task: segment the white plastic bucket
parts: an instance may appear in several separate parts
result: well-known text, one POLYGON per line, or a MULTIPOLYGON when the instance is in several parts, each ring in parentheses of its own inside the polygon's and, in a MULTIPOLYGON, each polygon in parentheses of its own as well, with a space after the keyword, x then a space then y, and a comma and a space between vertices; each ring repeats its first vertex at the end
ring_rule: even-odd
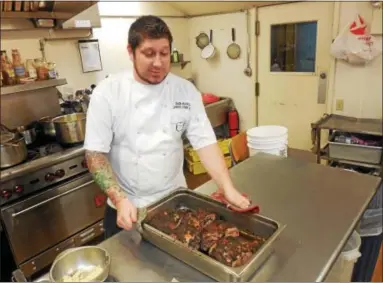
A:
POLYGON ((258 153, 263 152, 269 154, 280 156, 284 156, 287 157, 287 145, 283 145, 281 146, 268 149, 262 149, 252 148, 248 143, 249 151, 249 155, 252 156, 256 155, 258 153))
POLYGON ((286 127, 280 126, 268 125, 270 126, 261 126, 252 128, 248 130, 247 131, 247 135, 248 139, 253 140, 265 141, 269 141, 282 138, 287 137, 288 131, 286 127))
POLYGON ((253 149, 268 150, 279 148, 283 148, 283 147, 287 146, 287 142, 282 142, 274 143, 264 144, 248 142, 247 145, 248 147, 253 149))
POLYGON ((351 236, 348 240, 345 246, 327 276, 325 280, 327 282, 351 282, 354 266, 358 259, 361 255, 360 251, 361 241, 361 237, 355 230, 351 236))

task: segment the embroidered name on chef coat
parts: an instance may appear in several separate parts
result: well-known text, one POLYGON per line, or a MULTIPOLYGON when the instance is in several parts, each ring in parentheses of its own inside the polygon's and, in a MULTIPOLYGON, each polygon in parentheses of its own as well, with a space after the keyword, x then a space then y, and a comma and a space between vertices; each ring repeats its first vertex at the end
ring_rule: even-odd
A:
POLYGON ((175 102, 173 108, 174 109, 185 109, 190 110, 191 107, 190 102, 175 102))

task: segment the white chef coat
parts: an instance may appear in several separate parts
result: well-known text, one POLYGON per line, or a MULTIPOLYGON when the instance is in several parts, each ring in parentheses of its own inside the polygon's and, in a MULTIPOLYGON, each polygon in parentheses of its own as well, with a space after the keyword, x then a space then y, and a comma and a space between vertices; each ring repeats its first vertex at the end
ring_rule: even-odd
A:
MULTIPOLYGON (((87 113, 86 132, 84 146, 87 150, 107 153, 113 170, 122 189, 127 193, 129 200, 138 207, 146 206, 181 186, 186 187, 186 183, 183 171, 183 144, 181 136, 184 131, 194 149, 200 149, 216 142, 216 137, 206 114, 202 99, 200 94, 191 82, 173 74, 169 73, 163 82, 157 85, 145 85, 134 80, 133 71, 127 71, 105 78, 93 91, 87 113)), ((114 207, 109 199, 108 204, 114 207)))

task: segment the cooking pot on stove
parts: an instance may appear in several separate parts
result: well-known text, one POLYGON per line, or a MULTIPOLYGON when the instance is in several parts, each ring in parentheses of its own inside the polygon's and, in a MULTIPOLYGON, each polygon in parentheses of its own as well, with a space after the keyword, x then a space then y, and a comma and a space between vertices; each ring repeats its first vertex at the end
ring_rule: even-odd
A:
POLYGON ((27 149, 25 139, 22 135, 18 133, 14 133, 6 131, 1 131, 0 138, 0 154, 1 164, 0 166, 2 169, 16 165, 26 160, 27 158, 27 149))
POLYGON ((36 123, 32 123, 24 126, 17 127, 17 132, 19 132, 24 138, 26 145, 29 145, 36 141, 37 135, 37 127, 36 123))
POLYGON ((50 137, 56 137, 55 127, 52 121, 53 119, 53 117, 46 116, 38 120, 38 123, 41 125, 44 135, 50 137))
POLYGON ((84 113, 74 113, 70 114, 59 116, 53 119, 52 121, 54 125, 56 134, 56 138, 60 143, 65 144, 71 144, 83 142, 85 138, 86 114, 84 113))

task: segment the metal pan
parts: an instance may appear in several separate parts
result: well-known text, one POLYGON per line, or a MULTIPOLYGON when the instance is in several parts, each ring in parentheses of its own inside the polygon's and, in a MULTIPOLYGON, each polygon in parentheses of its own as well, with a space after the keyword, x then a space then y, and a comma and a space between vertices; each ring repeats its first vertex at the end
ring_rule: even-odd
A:
POLYGON ((274 242, 285 227, 275 221, 258 214, 248 213, 238 213, 229 209, 222 203, 213 199, 208 196, 187 189, 181 188, 146 208, 139 209, 138 214, 137 229, 141 234, 144 239, 171 255, 208 276, 218 281, 229 282, 239 282, 248 281, 269 256, 273 251, 274 242), (194 209, 202 207, 216 213, 221 216, 229 222, 235 225, 242 231, 247 231, 247 234, 254 234, 266 238, 265 242, 245 265, 238 267, 229 267, 217 261, 205 254, 197 250, 191 249, 179 241, 156 229, 149 224, 150 219, 158 212, 168 208, 175 209, 181 205, 194 209))
POLYGON ((208 59, 214 57, 216 50, 213 44, 212 43, 212 37, 213 33, 211 29, 210 31, 210 35, 209 44, 204 48, 203 49, 201 53, 201 57, 204 59, 208 59))
POLYGON ((196 44, 201 50, 205 48, 209 43, 209 37, 206 33, 202 32, 196 37, 196 44))
POLYGON ((227 54, 230 59, 237 59, 239 58, 241 53, 241 49, 239 45, 235 42, 235 30, 236 29, 232 28, 232 40, 233 42, 228 46, 227 50, 227 54))

